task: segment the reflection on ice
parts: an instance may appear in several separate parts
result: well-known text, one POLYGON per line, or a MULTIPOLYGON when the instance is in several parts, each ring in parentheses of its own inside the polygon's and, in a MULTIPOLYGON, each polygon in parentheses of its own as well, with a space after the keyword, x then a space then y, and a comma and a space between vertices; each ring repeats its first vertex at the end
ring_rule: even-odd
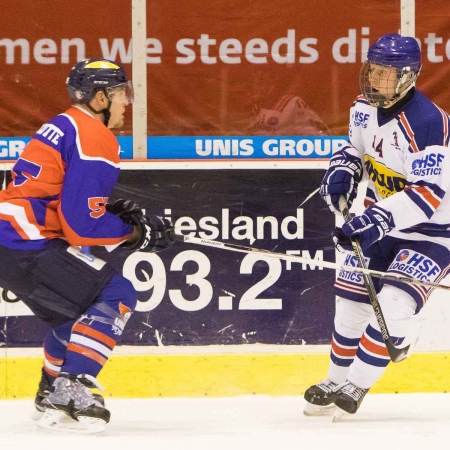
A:
POLYGON ((69 449, 92 448, 97 444, 108 450, 144 447, 157 450, 213 450, 225 448, 230 450, 265 449, 276 450, 280 445, 298 448, 331 449, 345 449, 359 445, 367 449, 393 448, 397 450, 435 447, 442 448, 450 429, 450 396, 446 394, 368 394, 357 414, 353 416, 348 416, 333 424, 330 417, 306 417, 302 414, 304 403, 302 397, 280 397, 252 396, 218 399, 210 398, 192 399, 182 398, 160 399, 107 399, 107 404, 113 416, 105 432, 99 435, 63 435, 40 430, 31 418, 33 400, 0 401, 0 440, 3 448, 27 449, 51 447, 69 449))

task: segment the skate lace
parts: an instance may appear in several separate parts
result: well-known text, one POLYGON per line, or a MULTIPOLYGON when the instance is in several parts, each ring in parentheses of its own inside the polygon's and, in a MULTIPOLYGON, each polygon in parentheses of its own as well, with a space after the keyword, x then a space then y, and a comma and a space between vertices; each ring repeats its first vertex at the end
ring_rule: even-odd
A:
POLYGON ((341 390, 340 392, 345 394, 347 395, 356 401, 359 401, 360 398, 364 396, 367 391, 367 389, 363 389, 356 386, 351 383, 347 383, 349 384, 344 385, 341 390))
POLYGON ((337 384, 328 379, 318 383, 317 386, 318 387, 323 391, 328 394, 333 392, 337 385, 337 384))

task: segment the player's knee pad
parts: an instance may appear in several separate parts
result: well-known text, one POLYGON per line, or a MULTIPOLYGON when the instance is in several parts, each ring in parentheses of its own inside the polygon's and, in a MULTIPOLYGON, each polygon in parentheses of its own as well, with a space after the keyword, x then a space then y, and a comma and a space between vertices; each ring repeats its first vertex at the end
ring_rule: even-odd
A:
MULTIPOLYGON (((389 284, 385 284, 378 295, 378 300, 389 332, 392 336, 399 337, 405 337, 410 323, 410 319, 414 316, 417 306, 415 301, 412 296, 403 290, 389 284)), ((378 322, 374 316, 370 323, 375 329, 379 330, 378 322)))
POLYGON ((116 273, 109 281, 94 304, 81 316, 78 322, 85 325, 93 327, 108 335, 114 336, 115 341, 122 335, 127 322, 136 307, 137 299, 137 294, 131 282, 120 275, 116 273))
POLYGON ((135 310, 137 302, 137 295, 132 283, 127 279, 116 273, 109 281, 100 295, 97 303, 103 303, 122 315, 124 315, 123 311, 131 313, 135 310))
POLYGON ((339 296, 336 301, 336 309, 334 323, 336 331, 341 335, 350 338, 355 338, 361 336, 369 321, 373 312, 371 305, 350 300, 339 296))

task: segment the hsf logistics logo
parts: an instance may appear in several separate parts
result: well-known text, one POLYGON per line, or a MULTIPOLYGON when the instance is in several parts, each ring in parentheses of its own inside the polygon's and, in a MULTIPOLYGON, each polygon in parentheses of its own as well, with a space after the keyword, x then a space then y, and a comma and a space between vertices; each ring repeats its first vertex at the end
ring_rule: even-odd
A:
POLYGON ((412 165, 412 169, 411 174, 421 177, 431 175, 440 175, 442 170, 441 164, 445 157, 443 154, 437 153, 430 153, 423 156, 419 159, 413 160, 412 165))
POLYGON ((437 263, 425 255, 411 250, 402 250, 396 257, 387 270, 401 273, 423 281, 436 281, 437 276, 441 274, 441 270, 437 263))
MULTIPOLYGON (((364 285, 363 274, 352 270, 339 270, 339 279, 348 281, 349 282, 360 285, 364 285)), ((354 254, 348 254, 346 256, 343 265, 345 266, 356 267, 354 268, 360 267, 358 259, 354 254)), ((369 258, 364 258, 367 265, 371 262, 369 258)))
POLYGON ((363 128, 367 128, 367 122, 370 114, 364 113, 361 111, 356 111, 354 117, 354 124, 356 127, 360 126, 363 128))

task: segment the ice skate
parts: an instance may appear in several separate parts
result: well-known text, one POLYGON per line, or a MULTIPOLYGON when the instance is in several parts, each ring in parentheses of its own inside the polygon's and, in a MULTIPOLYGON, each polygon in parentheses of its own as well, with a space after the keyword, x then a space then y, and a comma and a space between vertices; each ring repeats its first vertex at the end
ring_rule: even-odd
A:
MULTIPOLYGON (((45 398, 47 398, 50 393, 50 386, 46 377, 43 372, 40 380, 34 403, 35 410, 32 414, 32 420, 39 420, 42 416, 45 410, 45 406, 42 403, 45 398)), ((94 393, 93 395, 94 399, 100 402, 104 407, 105 405, 104 397, 99 394, 94 393)))
POLYGON ((104 431, 106 425, 110 419, 110 412, 103 406, 102 402, 96 399, 89 389, 95 387, 101 389, 101 387, 92 376, 84 374, 76 376, 62 373, 55 380, 48 395, 41 401, 40 406, 44 408, 44 413, 38 422, 38 426, 48 430, 62 432, 87 433, 98 433, 104 431))
POLYGON ((341 418, 346 414, 355 414, 359 408, 361 404, 363 399, 369 390, 370 389, 366 389, 360 388, 348 381, 345 384, 341 385, 339 389, 334 398, 334 403, 336 407, 336 411, 334 415, 333 422, 337 421, 341 418))
POLYGON ((336 407, 333 401, 339 385, 328 379, 316 384, 307 389, 304 395, 306 402, 304 409, 304 415, 309 416, 326 416, 333 415, 336 407))
POLYGON ((43 372, 40 380, 34 403, 35 407, 35 410, 32 417, 34 420, 38 420, 42 415, 46 408, 42 404, 43 400, 50 394, 50 387, 48 382, 43 372))

